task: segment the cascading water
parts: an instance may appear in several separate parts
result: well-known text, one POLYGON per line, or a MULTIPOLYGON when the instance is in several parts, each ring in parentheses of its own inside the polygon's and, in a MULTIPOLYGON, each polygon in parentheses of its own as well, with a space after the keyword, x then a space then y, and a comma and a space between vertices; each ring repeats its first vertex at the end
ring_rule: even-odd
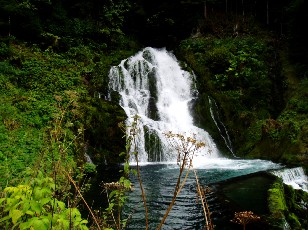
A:
POLYGON ((210 113, 213 120, 215 124, 219 131, 219 132, 225 143, 230 152, 235 156, 234 153, 232 146, 232 142, 231 141, 227 130, 220 118, 219 115, 218 111, 218 107, 214 99, 211 99, 211 97, 208 97, 210 108, 210 113))
MULTIPOLYGON (((149 205, 150 229, 155 229, 171 200, 178 174, 178 166, 174 164, 177 159, 177 152, 170 147, 164 133, 169 131, 193 137, 205 143, 206 147, 194 159, 193 166, 197 170, 201 184, 215 183, 232 178, 267 170, 281 168, 281 166, 270 161, 256 160, 227 159, 220 156, 215 144, 207 132, 195 126, 190 111, 190 103, 198 93, 194 87, 194 75, 182 69, 173 54, 165 49, 156 49, 148 47, 129 58, 124 60, 117 66, 112 67, 109 73, 109 100, 114 91, 120 95, 120 104, 128 116, 127 125, 129 127, 135 115, 139 116, 140 131, 137 142, 139 162, 147 163, 140 168, 143 180, 143 184, 147 197, 147 204, 149 205), (171 164, 161 164, 162 162, 171 164)), ((204 229, 204 221, 202 209, 196 203, 195 179, 190 175, 177 198, 176 205, 169 214, 164 229, 204 229)), ((130 195, 123 214, 130 217, 130 223, 127 229, 144 229, 144 210, 140 202, 140 189, 138 184, 133 177, 131 182, 135 185, 135 189, 130 195)), ((210 201, 210 209, 218 218, 225 218, 224 211, 214 200, 211 204, 211 196, 210 201)), ((210 100, 212 117, 217 126, 222 127, 215 113, 215 103, 210 100)), ((224 138, 229 149, 233 153, 232 145, 225 130, 224 138)), ((228 230, 233 229, 228 218, 224 224, 228 230)), ((215 221, 216 225, 220 221, 215 221)))
POLYGON ((170 148, 164 134, 169 131, 187 136, 194 137, 199 141, 205 142, 206 146, 197 157, 203 157, 210 152, 212 157, 218 157, 218 151, 215 144, 209 134, 205 131, 193 125, 193 120, 189 110, 189 105, 197 91, 193 87, 194 76, 186 71, 182 70, 173 54, 163 49, 156 49, 148 47, 130 58, 124 60, 117 66, 112 67, 109 73, 109 89, 119 93, 121 97, 120 104, 123 108, 128 116, 127 125, 129 126, 134 115, 138 114, 140 117, 141 132, 138 141, 139 162, 151 162, 176 161, 177 154, 175 150, 170 148))
POLYGON ((286 169, 282 169, 275 171, 271 172, 278 177, 282 178, 283 182, 286 184, 290 185, 295 189, 301 189, 307 192, 308 192, 308 178, 305 173, 302 167, 295 167, 297 168, 286 169))

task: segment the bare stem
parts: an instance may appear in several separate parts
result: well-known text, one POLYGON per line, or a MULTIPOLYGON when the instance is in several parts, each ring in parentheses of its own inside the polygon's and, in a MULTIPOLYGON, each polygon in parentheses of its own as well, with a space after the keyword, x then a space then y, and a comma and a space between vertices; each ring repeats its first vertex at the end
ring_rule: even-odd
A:
POLYGON ((200 185, 197 174, 196 170, 194 168, 194 173, 196 181, 197 187, 197 192, 200 198, 203 210, 206 223, 206 230, 210 230, 214 229, 211 220, 210 215, 210 211, 207 204, 206 199, 206 198, 205 194, 200 185))
POLYGON ((86 206, 91 214, 92 217, 97 226, 98 230, 101 230, 100 225, 99 225, 95 216, 91 209, 84 198, 83 197, 78 187, 75 182, 69 174, 69 173, 66 172, 67 175, 70 181, 74 186, 76 190, 80 196, 86 206))
POLYGON ((158 227, 157 226, 157 230, 160 230, 165 222, 166 218, 168 217, 169 213, 171 210, 175 202, 177 197, 184 185, 188 176, 190 167, 188 167, 188 170, 181 184, 181 179, 183 172, 185 168, 185 163, 187 156, 188 153, 186 152, 184 155, 182 164, 181 164, 179 176, 178 175, 177 182, 175 188, 174 194, 171 202, 168 207, 168 208, 165 213, 158 227))
POLYGON ((143 186, 141 178, 139 166, 138 162, 138 158, 136 154, 137 171, 137 174, 140 187, 142 195, 142 198, 145 210, 145 216, 146 228, 147 230, 149 226, 148 221, 148 209, 146 200, 146 196, 143 186))
MULTIPOLYGON (((133 134, 134 150, 136 162, 137 168, 137 175, 141 192, 143 203, 145 210, 145 217, 146 227, 145 225, 146 230, 149 228, 148 217, 148 209, 147 205, 146 196, 143 185, 141 177, 139 164, 138 155, 136 139, 136 135, 133 134)), ((136 123, 133 123, 137 126, 137 121, 138 117, 136 116, 134 119, 136 123)), ((137 127, 132 127, 136 129, 137 127)), ((134 133, 136 133, 135 131, 134 133)))

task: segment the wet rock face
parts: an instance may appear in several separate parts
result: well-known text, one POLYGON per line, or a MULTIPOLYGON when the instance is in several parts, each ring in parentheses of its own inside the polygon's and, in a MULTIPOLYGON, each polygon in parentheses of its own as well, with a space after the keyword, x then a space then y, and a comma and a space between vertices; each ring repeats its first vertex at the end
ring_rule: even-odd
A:
POLYGON ((85 120, 85 137, 88 141, 88 153, 91 157, 95 164, 104 164, 113 164, 122 163, 123 159, 118 155, 125 150, 125 138, 122 138, 124 134, 118 125, 120 122, 124 122, 126 118, 126 114, 120 106, 111 102, 99 99, 95 99, 91 105, 86 112, 85 120))

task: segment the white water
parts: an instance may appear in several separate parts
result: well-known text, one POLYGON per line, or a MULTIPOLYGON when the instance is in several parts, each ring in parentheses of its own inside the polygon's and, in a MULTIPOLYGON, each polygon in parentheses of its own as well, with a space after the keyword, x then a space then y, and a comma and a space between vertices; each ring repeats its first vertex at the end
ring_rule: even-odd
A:
POLYGON ((290 185, 295 189, 301 189, 307 192, 308 192, 308 178, 305 173, 302 167, 295 167, 297 168, 285 169, 281 169, 277 171, 273 171, 272 173, 278 177, 282 178, 283 182, 286 184, 290 185))
MULTIPOLYGON (((205 142, 207 146, 200 154, 194 158, 193 166, 198 170, 199 177, 202 184, 214 183, 260 171, 279 170, 281 165, 263 160, 253 160, 229 159, 221 157, 211 137, 206 131, 194 126, 192 117, 190 113, 189 104, 196 94, 194 87, 194 76, 181 68, 173 54, 163 49, 146 48, 133 56, 124 60, 117 66, 112 67, 109 74, 109 89, 118 92, 121 98, 120 104, 128 116, 127 125, 131 124, 133 115, 140 115, 140 133, 137 145, 139 154, 139 159, 144 166, 143 170, 143 183, 149 201, 153 206, 150 216, 158 221, 161 217, 167 202, 173 192, 173 184, 176 180, 178 167, 176 161, 177 153, 169 145, 163 133, 170 131, 191 136, 195 134, 197 140, 205 142), (146 140, 152 139, 147 147, 146 140)), ((192 179, 188 178, 187 190, 183 189, 183 194, 178 199, 177 208, 172 210, 168 229, 197 229, 195 223, 203 227, 203 217, 195 206, 195 194, 190 192, 194 184, 192 179)), ((134 214, 131 221, 131 229, 141 229, 144 223, 144 211, 140 202, 140 189, 135 189, 134 193, 130 195, 130 201, 126 204, 131 205, 127 209, 129 213, 134 210, 134 214), (140 220, 142 225, 138 225, 140 220)), ((225 139, 227 145, 232 151, 232 146, 228 139, 225 139)), ((212 114, 214 122, 219 122, 216 117, 212 114)), ((155 221, 149 224, 155 225, 155 221)), ((137 188, 139 183, 135 183, 137 188)))
POLYGON ((227 130, 222 121, 220 120, 218 112, 217 113, 218 107, 215 101, 209 97, 208 96, 210 108, 210 113, 213 120, 216 126, 219 131, 221 136, 223 139, 227 147, 233 155, 234 156, 235 156, 233 150, 232 146, 232 142, 231 141, 227 130), (214 115, 216 114, 216 116, 214 115), (216 110, 216 113, 215 112, 216 110))
MULTIPOLYGON (((121 97, 120 104, 125 111, 128 117, 126 126, 129 126, 132 121, 132 117, 137 114, 140 116, 139 125, 140 131, 137 142, 140 163, 144 165, 154 163, 161 163, 172 164, 176 163, 177 157, 177 152, 169 145, 164 133, 170 131, 188 136, 194 137, 199 141, 205 142, 206 146, 201 152, 195 155, 193 164, 195 168, 206 169, 210 168, 236 170, 244 170, 249 173, 251 168, 253 172, 280 168, 282 167, 269 161, 253 160, 232 160, 221 157, 216 146, 211 137, 207 132, 193 125, 193 119, 190 113, 189 104, 194 98, 196 91, 194 87, 194 76, 181 68, 177 60, 173 54, 165 49, 156 49, 148 47, 133 56, 124 60, 117 66, 113 66, 109 73, 109 89, 118 92, 121 97), (146 141, 151 139, 147 148, 146 141)), ((304 174, 302 169, 296 168, 283 171, 272 172, 276 175, 283 178, 284 183, 292 185, 295 188, 300 188, 307 191, 307 178, 304 174)), ((233 154, 233 149, 226 129, 223 136, 226 144, 233 154)), ((212 107, 211 113, 213 120, 218 128, 219 117, 215 116, 212 107)), ((211 107, 217 106, 209 97, 209 102, 211 107)), ((134 164, 134 158, 130 161, 134 164)), ((219 125, 225 129, 223 124, 219 125)))
POLYGON ((127 125, 131 124, 133 116, 137 114, 140 116, 140 133, 137 145, 139 154, 139 160, 142 162, 159 162, 168 161, 175 162, 177 157, 176 151, 170 147, 167 140, 163 134, 169 131, 191 137, 195 137, 198 141, 203 141, 206 145, 198 155, 198 161, 208 158, 216 158, 219 154, 216 146, 209 134, 205 131, 193 125, 193 119, 190 113, 189 105, 196 91, 193 87, 194 76, 181 68, 173 54, 163 49, 156 49, 148 47, 136 54, 136 55, 124 60, 117 66, 112 67, 109 74, 109 89, 116 91, 120 94, 121 98, 120 104, 123 108, 128 116, 127 125), (145 142, 147 138, 152 140, 151 144, 151 148, 146 148, 145 142))
POLYGON ((89 163, 93 164, 93 162, 90 156, 86 153, 85 154, 85 158, 87 163, 89 163))

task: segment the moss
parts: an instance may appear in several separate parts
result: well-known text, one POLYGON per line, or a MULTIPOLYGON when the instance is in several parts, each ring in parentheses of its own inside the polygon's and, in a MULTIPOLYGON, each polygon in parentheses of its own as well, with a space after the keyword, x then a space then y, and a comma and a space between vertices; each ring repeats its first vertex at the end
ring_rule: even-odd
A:
POLYGON ((307 215, 307 207, 304 206, 308 201, 308 193, 301 190, 296 190, 292 188, 292 187, 288 185, 284 185, 280 178, 273 183, 271 187, 268 191, 268 206, 270 214, 268 218, 272 226, 277 226, 282 225, 286 220, 292 229, 302 229, 308 224, 307 215))
POLYGON ((96 98, 87 98, 84 104, 84 109, 85 113, 84 117, 85 131, 85 137, 88 141, 88 147, 91 151, 91 156, 94 156, 94 160, 99 164, 112 163, 118 163, 122 161, 118 154, 124 150, 125 143, 125 139, 122 138, 123 134, 121 130, 118 126, 118 123, 122 122, 126 119, 126 115, 123 109, 119 105, 111 103, 111 102, 96 98))
POLYGON ((301 229, 308 225, 307 215, 308 193, 303 191, 304 190, 296 190, 291 187, 293 186, 285 185, 284 184, 285 197, 287 206, 289 211, 286 215, 288 221, 292 227, 292 229, 301 229))
POLYGON ((273 184, 269 190, 268 191, 268 205, 270 213, 275 216, 283 216, 283 212, 287 210, 286 202, 284 198, 284 193, 282 181, 280 179, 273 183, 273 184))
POLYGON ((299 220, 295 214, 293 213, 288 213, 287 218, 288 223, 293 227, 291 228, 295 230, 299 230, 303 229, 300 222, 299 221, 299 220))
POLYGON ((268 207, 270 215, 267 218, 270 224, 273 228, 274 229, 278 228, 281 229, 281 228, 285 223, 286 222, 284 213, 287 212, 287 208, 286 203, 284 196, 283 184, 281 179, 277 179, 272 185, 271 187, 268 191, 268 207))

